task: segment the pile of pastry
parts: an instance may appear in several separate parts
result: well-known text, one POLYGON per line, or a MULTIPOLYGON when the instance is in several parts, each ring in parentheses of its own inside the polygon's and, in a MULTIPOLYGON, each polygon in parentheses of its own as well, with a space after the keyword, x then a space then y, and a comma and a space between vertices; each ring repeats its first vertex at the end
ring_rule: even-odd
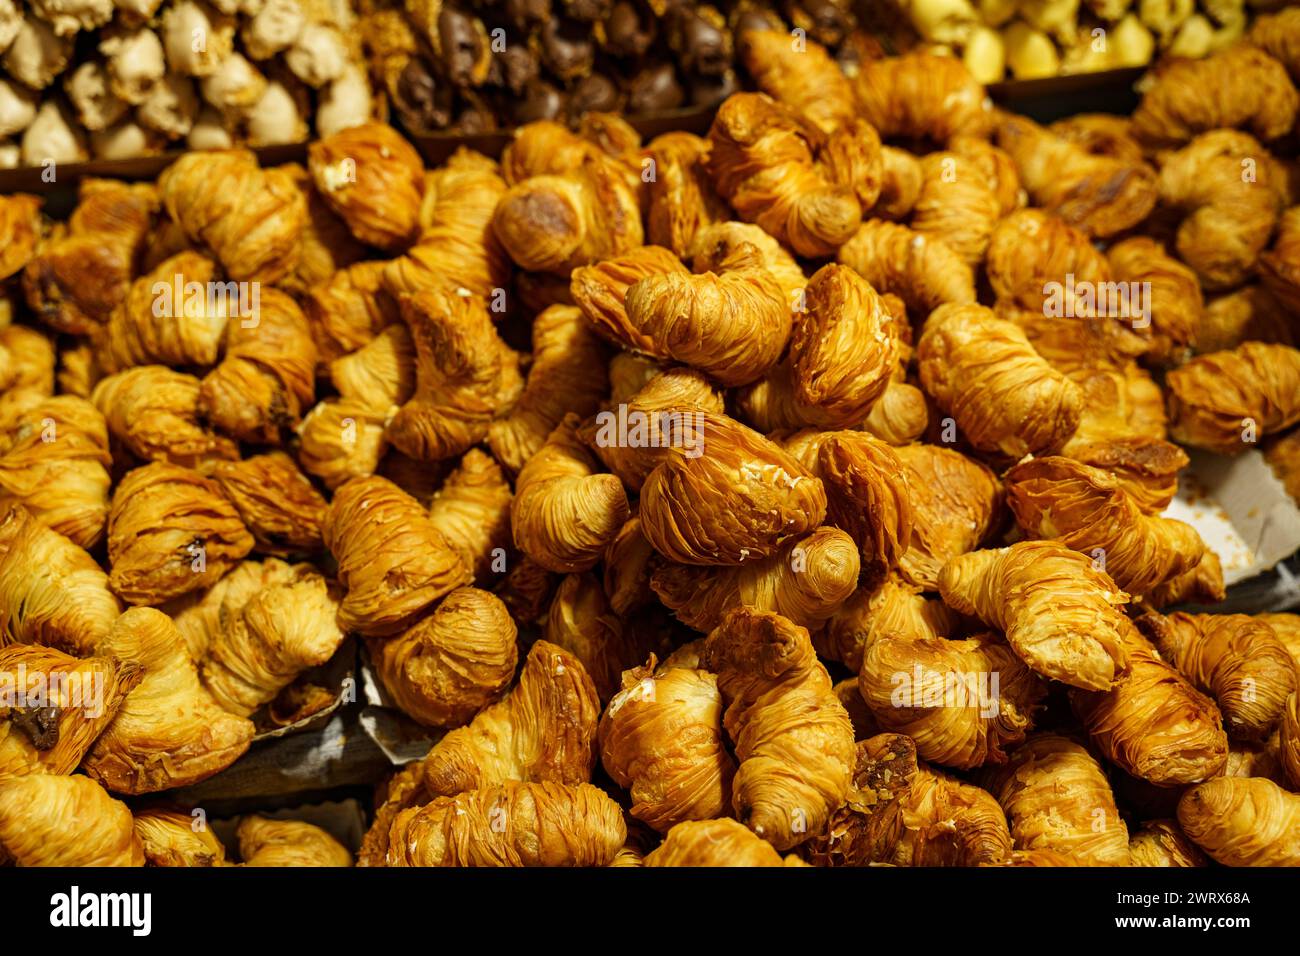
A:
POLYGON ((735 38, 754 24, 795 29, 852 63, 877 44, 858 28, 851 0, 726 0, 713 6, 668 0, 470 0, 458 4, 436 0, 373 0, 360 19, 359 29, 375 81, 405 128, 416 133, 441 130, 473 134, 545 119, 573 123, 587 111, 622 112, 631 118, 686 107, 713 107, 743 85, 744 69, 735 38))
POLYGON ((146 156, 172 148, 217 148, 297 143, 367 121, 374 113, 369 81, 354 30, 355 15, 348 0, 75 0, 34 0, 17 4, 4 0, 0 11, 0 168, 146 156))
POLYGON ((904 49, 914 42, 958 52, 978 81, 989 83, 1007 79, 1023 80, 1144 66, 1157 57, 1201 58, 1228 48, 1249 32, 1275 30, 1277 25, 1300 15, 1300 11, 1266 12, 1289 5, 1283 0, 1173 0, 1169 2, 1134 2, 1130 0, 893 0, 895 17, 899 24, 891 32, 894 47, 904 49))
MULTIPOLYGON (((8 322, 0 342, 0 692, 0 856, 14 863, 202 865, 225 861, 178 792, 238 760, 259 721, 312 709, 303 676, 358 638, 385 704, 429 730, 432 749, 382 782, 358 862, 367 865, 1295 865, 1300 863, 1300 616, 1174 612, 1224 598, 1222 565, 1193 527, 1165 516, 1190 447, 1229 457, 1263 451, 1295 494, 1300 436, 1300 221, 1285 147, 1300 104, 1287 61, 1249 44, 1156 74, 1134 117, 1080 116, 1047 127, 996 111, 959 60, 920 54, 866 62, 850 81, 822 47, 775 30, 746 30, 742 51, 763 91, 729 96, 705 137, 675 131, 645 142, 616 114, 524 126, 498 161, 465 150, 434 170, 389 126, 368 123, 313 143, 306 167, 262 168, 243 150, 185 155, 151 185, 87 180, 70 221, 46 222, 37 196, 0 201, 8 322), (89 681, 102 707, 72 696, 89 681)), ((294 830, 275 862, 342 862, 317 831, 294 830)), ((252 816, 239 829, 239 859, 258 862, 264 822, 252 816)))

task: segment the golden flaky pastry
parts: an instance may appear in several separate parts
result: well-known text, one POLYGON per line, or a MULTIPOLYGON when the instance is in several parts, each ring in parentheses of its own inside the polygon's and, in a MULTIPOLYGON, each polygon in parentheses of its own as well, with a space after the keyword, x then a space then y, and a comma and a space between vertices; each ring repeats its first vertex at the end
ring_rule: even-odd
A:
POLYGON ((1199 356, 1169 374, 1166 380, 1171 421, 1171 434, 1177 441, 1228 455, 1240 454, 1266 435, 1282 431, 1300 421, 1300 350, 1281 345, 1247 342, 1232 350, 1199 356))
POLYGON ((296 265, 300 237, 306 217, 306 202, 290 171, 282 168, 262 170, 254 153, 243 149, 190 153, 169 166, 159 179, 158 191, 167 213, 191 240, 201 243, 214 254, 231 280, 252 280, 269 283, 286 277, 296 265))
POLYGON ((387 866, 507 866, 516 867, 603 866, 610 863, 626 839, 627 832, 619 806, 599 789, 583 782, 572 787, 556 783, 522 783, 513 781, 457 795, 437 798, 423 807, 399 812, 391 827, 387 866))
POLYGON ((1078 144, 1091 154, 1108 156, 1134 162, 1144 159, 1144 148, 1136 138, 1131 117, 1104 113, 1081 113, 1061 118, 1050 125, 1051 132, 1078 144))
POLYGON ((911 525, 910 545, 898 560, 898 570, 903 579, 929 590, 936 590, 939 571, 949 558, 976 549, 999 525, 1004 512, 1002 484, 988 468, 954 450, 942 446, 915 443, 898 447, 894 451, 907 473, 906 486, 910 497, 911 525))
POLYGON ((111 464, 108 430, 103 416, 88 400, 67 394, 44 399, 35 389, 8 391, 0 418, 0 501, 19 501, 39 521, 83 547, 92 548, 101 540, 107 518, 110 478, 107 466, 111 464))
POLYGON ((1277 232, 1269 249, 1260 255, 1258 262, 1261 280, 1265 289, 1292 314, 1296 313, 1300 304, 1300 207, 1292 206, 1279 216, 1277 232))
MULTIPOLYGON (((30 327, 15 324, 0 328, 0 357, 5 361, 0 367, 0 386, 4 389, 34 389, 44 396, 53 393, 55 381, 54 375, 57 358, 54 343, 50 337, 30 327)), ((5 301, 0 297, 0 309, 5 301)))
POLYGON ((654 570, 649 583, 655 595, 682 623, 706 633, 718 626, 731 607, 742 606, 778 613, 800 626, 815 628, 838 610, 857 587, 860 567, 859 546, 847 532, 826 525, 802 537, 789 539, 774 555, 735 566, 706 568, 665 563, 654 570))
POLYGON ((863 431, 844 430, 832 432, 800 432, 787 441, 786 449, 821 480, 826 489, 828 521, 848 532, 859 547, 861 564, 869 583, 878 580, 895 567, 910 545, 913 520, 908 476, 902 463, 892 447, 863 431))
POLYGON ((765 429, 809 425, 824 427, 854 427, 862 423, 889 386, 901 354, 900 331, 882 299, 865 279, 846 266, 830 264, 815 272, 800 299, 804 308, 796 309, 787 359, 747 394, 737 397, 749 417, 765 429), (788 394, 784 401, 775 393, 788 394), (773 393, 764 398, 758 391, 773 393))
POLYGON ((1208 857, 1187 837, 1175 819, 1150 820, 1142 824, 1141 828, 1130 836, 1129 847, 1131 865, 1143 867, 1203 867, 1209 865, 1208 857))
POLYGON ((0 237, 4 238, 3 251, 0 255, 0 282, 20 272, 36 253, 42 234, 41 210, 44 200, 38 196, 22 193, 13 193, 0 199, 0 237))
POLYGON ((973 162, 953 152, 935 152, 920 159, 921 187, 911 209, 911 228, 926 238, 941 240, 974 269, 982 263, 992 231, 1002 214, 1000 202, 984 170, 973 162))
POLYGON ((397 635, 370 641, 371 654, 381 684, 403 711, 426 726, 459 726, 468 722, 479 710, 499 697, 514 676, 517 661, 516 626, 503 602, 491 593, 468 586, 453 591, 431 612, 397 635))
POLYGON ((537 315, 532 324, 532 360, 523 392, 509 414, 491 423, 488 432, 488 444, 497 460, 512 472, 518 472, 527 460, 540 449, 556 426, 570 413, 583 417, 594 413, 608 391, 605 347, 578 307, 556 304, 537 315))
POLYGON ((211 476, 234 506, 255 540, 254 551, 277 556, 316 552, 322 548, 321 528, 328 506, 325 500, 298 468, 293 459, 283 452, 272 452, 233 462, 220 462, 213 467, 211 476))
POLYGON ((366 260, 354 264, 337 272, 310 290, 301 300, 321 362, 328 362, 359 349, 386 327, 400 321, 397 299, 387 291, 385 280, 386 269, 395 267, 398 261, 366 260))
POLYGON ((782 867, 786 865, 780 854, 770 844, 736 821, 725 818, 678 823, 668 833, 661 845, 645 856, 644 865, 648 867, 782 867))
POLYGON ((946 302, 958 303, 975 302, 975 278, 969 266, 943 239, 928 237, 895 222, 870 219, 840 248, 839 260, 865 279, 881 293, 892 293, 904 300, 908 309, 924 316, 946 302))
POLYGON ((417 241, 403 256, 384 266, 384 284, 395 296, 438 286, 452 290, 463 288, 487 300, 509 281, 509 261, 490 227, 496 204, 507 189, 496 163, 485 156, 461 147, 442 166, 426 175, 424 197, 420 212, 421 230, 417 241))
POLYGON ((1036 205, 1091 236, 1109 236, 1126 230, 1141 222, 1150 213, 1156 202, 1155 173, 1148 165, 1093 153, 1024 117, 1008 115, 1000 121, 997 131, 998 144, 1009 152, 1016 165, 1019 177, 1036 205))
POLYGON ((758 225, 802 256, 821 257, 830 255, 853 235, 861 220, 864 208, 856 186, 873 173, 878 195, 880 175, 879 140, 866 124, 855 124, 827 136, 792 110, 761 93, 736 93, 720 106, 711 127, 708 166, 718 193, 729 201, 741 219, 758 225), (866 177, 852 175, 865 167, 866 177))
POLYGON ((998 636, 986 633, 959 640, 943 638, 920 639, 881 633, 865 645, 858 688, 882 729, 908 735, 916 744, 916 753, 927 761, 959 769, 1004 763, 1010 750, 1021 743, 1033 726, 1033 718, 1047 694, 1047 687, 998 636))
POLYGON ((602 411, 582 426, 579 433, 611 472, 618 476, 628 488, 639 491, 650 472, 671 454, 672 442, 693 440, 692 424, 696 424, 695 414, 705 412, 720 415, 725 411, 723 393, 704 373, 682 366, 660 372, 656 366, 650 379, 624 402, 602 411), (620 423, 627 429, 625 438, 620 437, 620 423))
POLYGON ((646 145, 646 156, 654 165, 655 175, 645 187, 647 208, 645 224, 646 239, 649 244, 665 247, 684 259, 700 229, 729 218, 728 206, 716 193, 707 170, 707 159, 710 146, 708 140, 685 131, 672 131, 656 137, 646 145))
POLYGON ((465 565, 473 570, 476 580, 482 584, 497 577, 506 567, 506 550, 511 543, 510 516, 513 493, 499 465, 490 455, 478 448, 471 448, 435 492, 430 502, 429 517, 442 536, 459 554, 465 565))
POLYGON ((850 789, 854 755, 852 726, 823 665, 817 659, 806 630, 775 614, 737 607, 709 636, 702 652, 702 664, 717 676, 726 706, 724 723, 740 764, 733 782, 733 807, 738 819, 778 849, 788 849, 821 832, 850 789))
POLYGON ((1207 548, 1200 562, 1191 570, 1166 582, 1147 596, 1148 602, 1157 609, 1179 604, 1215 604, 1225 599, 1226 591, 1221 561, 1214 551, 1207 548))
POLYGON ((193 376, 157 365, 135 367, 104 378, 93 388, 92 401, 104 416, 111 435, 137 458, 193 466, 208 460, 233 460, 239 457, 238 447, 232 439, 217 434, 199 418, 199 401, 202 383, 193 376))
POLYGON ((134 688, 142 676, 138 666, 103 657, 74 658, 57 650, 37 645, 21 644, 0 649, 0 687, 4 688, 5 703, 0 708, 0 777, 28 773, 68 774, 75 769, 96 738, 115 715, 127 693, 134 688))
POLYGON ((1123 606, 1129 598, 1091 559, 1051 541, 1022 542, 999 550, 978 551, 952 558, 940 572, 938 584, 945 603, 962 614, 972 614, 1005 633, 1008 642, 1028 665, 1040 674, 1083 689, 1102 690, 1110 688, 1125 666, 1123 606))
POLYGON ((324 829, 301 821, 272 819, 257 815, 242 817, 235 832, 244 866, 267 867, 348 867, 352 865, 352 854, 324 829))
POLYGON ((1263 141, 1275 140, 1291 130, 1300 100, 1284 66, 1262 50, 1247 44, 1238 44, 1202 60, 1175 59, 1155 71, 1133 116, 1134 131, 1144 140, 1154 145, 1174 145, 1186 142, 1203 131, 1227 128, 1247 129, 1263 141))
POLYGON ((259 305, 227 324, 223 361, 204 377, 199 398, 199 414, 220 430, 240 440, 262 444, 279 444, 283 429, 295 427, 304 411, 312 405, 315 392, 314 373, 318 355, 306 320, 294 299, 279 289, 261 289, 259 305))
POLYGON ((217 263, 210 257, 194 250, 185 250, 162 261, 151 271, 134 280, 122 302, 115 307, 97 340, 103 346, 99 361, 108 373, 140 365, 209 366, 216 364, 228 321, 239 316, 242 305, 251 305, 240 300, 237 286, 229 287, 220 281, 217 263))
POLYGON ((1012 852, 1012 839, 1005 814, 992 795, 978 787, 920 763, 912 779, 911 789, 901 798, 903 818, 903 831, 891 859, 894 864, 902 866, 973 866, 1004 863, 1012 852))
POLYGON ((1195 568, 1207 548, 1194 527, 1173 519, 1143 514, 1138 505, 1111 473, 1064 457, 1050 456, 1025 461, 1012 468, 1005 477, 1008 504, 1028 536, 1055 540, 1092 558, 1123 590, 1135 595, 1147 595, 1162 584, 1195 568))
POLYGON ((1293 790, 1300 788, 1300 692, 1294 690, 1286 702, 1279 733, 1279 757, 1287 784, 1293 790))
POLYGON ((642 279, 673 274, 688 276, 689 272, 675 253, 668 249, 654 245, 639 246, 624 254, 573 269, 570 285, 571 296, 598 333, 614 344, 646 353, 655 351, 655 339, 652 332, 630 322, 626 307, 626 300, 629 289, 642 279))
POLYGON ((499 338, 484 303, 474 296, 437 289, 401 298, 402 317, 410 330, 416 354, 416 389, 389 423, 385 433, 391 443, 409 457, 422 461, 455 457, 486 437, 492 420, 511 408, 525 386, 519 370, 519 357, 499 338))
POLYGON ((873 589, 859 588, 828 620, 825 627, 814 633, 814 643, 821 656, 843 663, 856 674, 861 668, 863 649, 879 635, 918 641, 937 638, 949 634, 953 615, 939 600, 925 597, 920 587, 911 585, 895 574, 889 576, 873 589))
POLYGON ((330 379, 341 397, 357 400, 378 411, 387 412, 391 407, 405 404, 413 395, 416 385, 416 354, 410 331, 402 321, 387 326, 356 351, 329 361, 328 369, 330 379))
POLYGON ((1022 850, 1051 849, 1075 860, 1080 865, 1105 866, 1125 866, 1129 864, 1128 835, 1104 772, 1095 759, 1081 746, 1063 737, 1047 734, 1032 738, 1013 753, 1007 766, 987 771, 984 776, 990 790, 1006 813, 1015 847, 1022 850))
POLYGON ((186 467, 157 462, 130 471, 115 490, 108 526, 109 583, 113 590, 129 604, 156 604, 212 584, 251 550, 254 542, 235 509, 213 481, 186 467))
POLYGON ((298 296, 317 284, 326 281, 336 273, 361 260, 367 255, 367 247, 352 235, 343 219, 332 210, 329 203, 313 184, 308 169, 292 163, 287 167, 292 173, 306 200, 306 216, 300 238, 300 252, 293 273, 281 281, 281 287, 298 296))
POLYGON ((792 311, 798 311, 801 300, 797 293, 808 284, 803 268, 789 251, 761 227, 751 223, 728 220, 703 226, 695 236, 689 248, 689 260, 692 270, 698 273, 722 271, 722 264, 733 258, 743 245, 750 245, 759 253, 763 266, 776 278, 792 311))
POLYGON ((85 771, 114 792, 134 795, 185 786, 205 779, 229 766, 247 750, 255 729, 250 721, 225 712, 202 685, 183 638, 170 618, 153 608, 132 608, 118 618, 101 646, 101 652, 143 668, 143 679, 127 696, 111 724, 96 741, 84 763, 85 771))
POLYGON ((377 410, 358 399, 328 399, 319 403, 307 413, 297 427, 298 443, 298 461, 304 471, 319 478, 328 488, 336 489, 351 479, 375 474, 388 446, 383 432, 388 410, 377 410))
POLYGON ((1218 706, 1161 658, 1143 632, 1166 625, 1154 614, 1139 619, 1139 628, 1128 622, 1122 627, 1129 667, 1109 691, 1070 690, 1071 705, 1099 752, 1130 775, 1161 787, 1200 782, 1218 774, 1228 756, 1228 743, 1218 706))
POLYGON ((451 731, 435 745, 423 762, 423 784, 430 795, 451 795, 512 780, 532 782, 552 781, 571 786, 588 781, 595 761, 595 739, 600 710, 595 688, 576 656, 545 641, 537 641, 529 651, 517 684, 502 701, 484 709, 468 726, 451 731))
POLYGON ((829 134, 855 118, 857 110, 852 87, 847 78, 823 46, 810 40, 798 43, 785 31, 750 29, 739 33, 738 52, 758 88, 789 108, 801 113, 823 132, 829 134))
POLYGON ((245 717, 271 701, 303 671, 326 663, 343 642, 344 636, 337 623, 338 593, 311 564, 299 564, 278 573, 285 579, 267 586, 244 601, 230 588, 220 610, 219 628, 209 643, 200 669, 203 684, 225 710, 245 717))
POLYGON ((372 476, 352 479, 336 491, 323 530, 324 542, 338 562, 338 581, 347 590, 339 611, 339 624, 343 629, 373 636, 392 635, 410 625, 420 613, 456 588, 472 581, 472 572, 431 521, 420 503, 386 478, 372 476))
POLYGON ((1294 661, 1267 621, 1240 614, 1189 614, 1178 612, 1167 617, 1168 627, 1153 629, 1152 637, 1162 657, 1200 689, 1214 697, 1223 713, 1225 727, 1231 736, 1248 742, 1266 739, 1282 717, 1287 698, 1297 685, 1297 669, 1294 661))
POLYGON ((651 576, 656 567, 655 553, 642 533, 639 516, 633 513, 607 547, 604 557, 603 587, 611 608, 616 614, 623 615, 650 604, 654 596, 650 586, 651 576))
POLYGON ((1300 795, 1289 793, 1273 782, 1260 778, 1220 778, 1189 789, 1179 801, 1177 815, 1185 833, 1219 863, 1230 866, 1300 866, 1300 795))
POLYGON ((761 376, 778 361, 791 331, 790 305, 774 275, 768 271, 757 248, 742 246, 718 266, 718 271, 695 276, 683 270, 648 276, 632 284, 626 293, 626 330, 617 335, 619 343, 661 360, 673 360, 698 368, 725 386, 743 385, 761 376))
POLYGON ((922 386, 942 409, 952 415, 961 434, 978 449, 1014 458, 1059 448, 1074 433, 1083 412, 1083 398, 1077 386, 1040 357, 1018 326, 996 317, 991 310, 974 304, 941 306, 927 320, 917 351, 922 386))
POLYGON ((558 425, 541 448, 520 471, 516 483, 517 493, 511 508, 511 526, 516 546, 544 567, 557 573, 587 570, 594 566, 628 517, 627 496, 618 478, 598 471, 598 462, 576 435, 577 417, 570 414, 558 425))
POLYGON ((374 795, 374 817, 370 827, 364 835, 357 857, 357 865, 364 867, 383 866, 388 852, 389 832, 393 821, 401 811, 428 803, 429 797, 424 789, 422 775, 422 761, 415 760, 406 764, 376 785, 374 795))
POLYGON ((731 805, 731 784, 737 765, 725 746, 722 727, 723 703, 716 676, 703 670, 666 664, 656 670, 653 658, 649 664, 626 671, 622 676, 622 689, 612 697, 598 728, 602 764, 616 784, 629 790, 633 801, 630 813, 663 834, 685 820, 707 820, 727 814, 731 805))
POLYGON ((599 578, 591 573, 566 575, 556 590, 543 623, 542 636, 546 641, 572 653, 581 663, 595 686, 600 701, 604 703, 617 692, 623 672, 645 661, 652 653, 665 654, 670 649, 653 627, 637 627, 637 620, 626 620, 613 613, 599 578))
POLYGON ((48 646, 79 656, 94 654, 120 612, 122 606, 109 587, 108 577, 89 554, 64 537, 41 524, 19 504, 0 505, 0 645, 32 643, 48 646))
POLYGON ((1200 134, 1186 146, 1163 157, 1158 183, 1161 204, 1183 214, 1173 241, 1179 257, 1195 270, 1205 289, 1229 290, 1251 277, 1289 194, 1289 171, 1248 134, 1227 128, 1200 134))
POLYGON ((706 413, 692 413, 683 430, 681 444, 672 448, 669 456, 651 472, 642 489, 640 505, 643 533, 655 549, 667 559, 687 564, 735 565, 774 554, 786 538, 817 528, 826 514, 826 494, 821 482, 781 447, 728 417, 706 413))
POLYGON ((112 311, 126 296, 141 250, 159 204, 159 194, 151 184, 130 184, 113 180, 85 178, 79 186, 77 207, 70 216, 66 233, 42 244, 23 272, 22 284, 27 304, 44 323, 59 332, 84 335, 107 320, 112 311))
POLYGON ((1130 305, 1128 318, 1141 335, 1151 338, 1149 355, 1158 362, 1175 365, 1197 344, 1204 313, 1203 299, 1199 281, 1193 269, 1167 254, 1159 241, 1148 237, 1136 236, 1110 246, 1107 253, 1113 276, 1117 282, 1150 284, 1144 311, 1130 305), (1150 323, 1149 329, 1138 328, 1146 320, 1150 323))
POLYGON ((285 561, 273 560, 244 560, 203 593, 192 592, 166 604, 163 609, 173 618, 185 641, 192 660, 201 664, 224 627, 223 621, 238 613, 246 603, 264 589, 294 582, 298 573, 294 566, 285 561))
POLYGON ((1019 305, 1057 324, 1101 314, 1109 304, 1096 302, 1111 277, 1107 257, 1094 247, 1086 234, 1063 220, 1040 209, 1021 209, 1002 219, 991 234, 985 265, 987 276, 1001 310, 1003 303, 1019 305))
POLYGON ((622 168, 613 160, 599 153, 590 153, 564 172, 535 175, 511 186, 498 203, 491 223, 495 237, 520 269, 566 277, 575 267, 625 253, 642 244, 644 236, 638 199, 622 168))
POLYGON ((145 862, 141 844, 134 831, 131 814, 126 805, 110 797, 99 784, 85 776, 32 774, 6 780, 0 790, 0 854, 18 866, 113 867, 141 866, 145 862))
POLYGON ((419 218, 425 183, 423 163, 417 151, 388 124, 372 122, 341 131, 311 144, 308 151, 308 166, 317 190, 360 241, 390 252, 402 250, 415 238, 420 227, 419 218))
POLYGON ((911 141, 924 140, 943 145, 958 135, 987 136, 993 126, 994 114, 983 87, 973 78, 959 58, 918 52, 896 57, 874 59, 862 64, 852 81, 862 115, 877 128, 883 138, 911 141))
POLYGON ((801 857, 815 865, 859 867, 890 860, 903 833, 904 826, 903 803, 910 793, 917 770, 916 747, 910 738, 903 734, 883 733, 857 742, 852 788, 843 805, 832 815, 825 832, 801 845, 798 851, 801 857))
POLYGON ((134 830, 142 845, 146 864, 151 866, 172 867, 207 867, 227 865, 224 846, 207 825, 205 817, 177 810, 151 809, 135 814, 134 830))
POLYGON ((1007 215, 1028 203, 1028 198, 1022 186, 1016 163, 1009 152, 978 136, 963 134, 952 138, 948 144, 949 151, 967 160, 982 176, 986 185, 992 190, 997 200, 1001 215, 1007 215))

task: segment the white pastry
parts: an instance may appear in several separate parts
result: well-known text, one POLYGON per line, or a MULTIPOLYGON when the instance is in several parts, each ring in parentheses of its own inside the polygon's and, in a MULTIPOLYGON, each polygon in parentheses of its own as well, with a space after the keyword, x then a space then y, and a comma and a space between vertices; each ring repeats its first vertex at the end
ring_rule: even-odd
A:
POLYGON ((19 83, 12 83, 0 77, 0 137, 8 137, 21 132, 29 126, 36 114, 38 95, 19 83))
POLYGON ((77 113, 78 120, 85 129, 93 132, 103 130, 120 120, 128 108, 127 103, 113 92, 108 71, 104 63, 98 60, 91 60, 80 65, 68 75, 64 82, 64 89, 77 113))
POLYGON ((22 137, 22 166, 42 166, 52 161, 56 163, 69 163, 85 161, 88 157, 83 134, 75 128, 69 116, 62 110, 57 101, 50 99, 43 103, 22 137))
POLYGON ((73 37, 57 37, 51 27, 39 18, 28 16, 23 21, 15 37, 5 53, 2 60, 5 71, 20 82, 34 89, 41 90, 48 86, 66 67, 73 48, 73 37))

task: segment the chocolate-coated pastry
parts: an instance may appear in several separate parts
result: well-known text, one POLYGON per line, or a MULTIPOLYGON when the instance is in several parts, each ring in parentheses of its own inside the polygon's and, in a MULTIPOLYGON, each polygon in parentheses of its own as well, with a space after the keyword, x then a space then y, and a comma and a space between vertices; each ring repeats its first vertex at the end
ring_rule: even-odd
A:
POLYGON ((620 96, 617 85, 605 75, 594 73, 579 81, 570 93, 568 111, 571 119, 575 121, 588 112, 617 112, 619 104, 620 96))
POLYGON ((786 15, 793 27, 803 29, 810 38, 824 46, 837 47, 855 26, 855 20, 847 4, 840 0, 786 0, 783 6, 786 15))
POLYGON ((627 111, 629 115, 635 115, 672 109, 682 106, 686 94, 677 79, 673 64, 665 63, 655 66, 647 67, 635 75, 629 85, 627 111))
POLYGON ((689 98, 692 105, 703 107, 713 106, 720 103, 739 89, 739 84, 735 71, 730 69, 719 76, 710 76, 692 77, 689 82, 689 98))
POLYGON ((498 126, 496 115, 489 101, 482 96, 471 91, 462 91, 456 116, 449 129, 461 135, 478 135, 496 130, 498 126))
POLYGON ((535 25, 543 23, 550 19, 552 6, 551 0, 504 0, 504 15, 509 24, 519 30, 526 30, 535 25))
POLYGON ((537 34, 543 64, 558 78, 565 81, 576 79, 589 73, 594 60, 595 48, 588 25, 570 20, 552 19, 543 24, 537 34))
POLYGON ((451 119, 453 91, 440 83, 424 60, 412 58, 402 70, 393 93, 393 104, 406 125, 417 130, 441 129, 447 126, 451 119))
POLYGON ((668 19, 668 43, 685 72, 715 77, 726 72, 731 66, 733 55, 731 36, 726 28, 726 20, 716 8, 705 6, 688 6, 675 9, 668 19))
POLYGON ((516 96, 522 94, 531 82, 537 79, 540 71, 540 60, 536 51, 530 49, 526 43, 507 40, 504 49, 494 53, 493 65, 491 79, 494 84, 504 88, 516 96))
POLYGON ((594 33, 602 48, 612 56, 634 58, 642 56, 649 48, 656 36, 656 21, 651 11, 640 6, 632 0, 619 0, 613 6, 607 18, 594 26, 594 33))
POLYGON ((594 22, 602 21, 608 17, 611 9, 611 0, 563 0, 563 6, 565 15, 581 21, 594 22))
POLYGON ((540 120, 551 120, 561 115, 565 111, 566 96, 552 84, 540 79, 535 79, 527 84, 522 97, 513 101, 513 117, 516 123, 524 124, 540 120))
POLYGON ((487 77, 492 60, 486 30, 482 21, 452 7, 442 7, 437 20, 440 45, 439 55, 443 75, 457 88, 466 88, 481 85, 487 77))

